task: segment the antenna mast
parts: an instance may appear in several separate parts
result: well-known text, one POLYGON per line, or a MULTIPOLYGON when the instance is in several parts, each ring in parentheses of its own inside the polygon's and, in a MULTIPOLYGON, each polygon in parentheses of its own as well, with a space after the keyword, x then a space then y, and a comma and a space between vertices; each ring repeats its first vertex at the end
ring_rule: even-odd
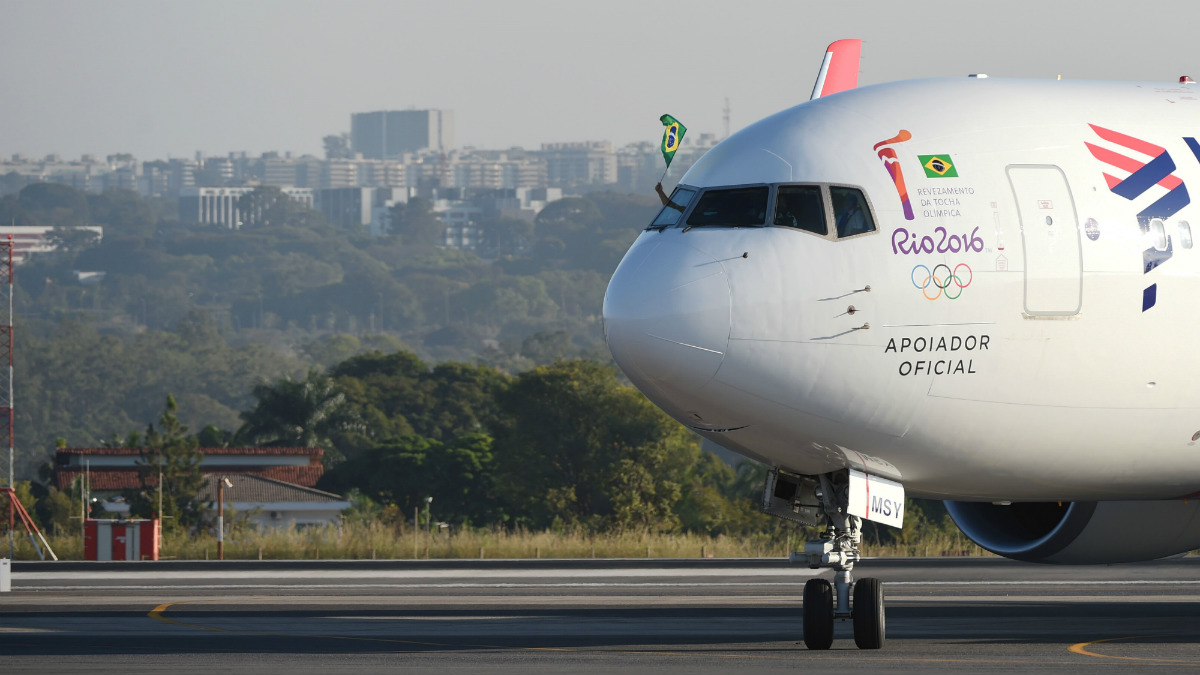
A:
POLYGON ((15 554, 15 542, 14 538, 16 509, 14 504, 15 496, 14 460, 13 359, 13 252, 14 242, 11 232, 5 240, 0 241, 0 282, 6 286, 8 303, 7 314, 4 324, 0 325, 0 358, 7 360, 6 379, 0 391, 0 441, 5 441, 8 449, 8 468, 7 487, 11 489, 9 504, 9 522, 10 556, 15 554))
POLYGON ((725 97, 724 102, 723 114, 724 130, 724 137, 727 138, 730 134, 730 121, 731 115, 730 102, 728 97, 725 97))

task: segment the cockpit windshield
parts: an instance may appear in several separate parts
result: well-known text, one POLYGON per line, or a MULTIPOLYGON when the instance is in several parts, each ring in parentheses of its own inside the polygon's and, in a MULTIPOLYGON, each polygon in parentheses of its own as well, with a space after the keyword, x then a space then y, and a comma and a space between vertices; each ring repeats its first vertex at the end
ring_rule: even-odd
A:
POLYGON ((774 222, 775 226, 793 227, 824 236, 828 231, 821 187, 817 185, 785 185, 778 188, 776 202, 776 212, 774 222))
POLYGON ((857 189, 848 187, 830 186, 829 190, 831 198, 835 219, 837 234, 839 238, 843 238, 874 231, 875 226, 863 194, 857 189))
POLYGON ((703 194, 687 221, 688 227, 721 226, 729 227, 748 226, 761 226, 765 224, 769 189, 767 185, 754 187, 708 190, 703 194))
POLYGON ((791 183, 785 184, 703 188, 678 186, 669 199, 659 190, 660 198, 667 202, 647 229, 658 230, 686 225, 685 231, 695 227, 761 227, 769 225, 803 231, 832 241, 837 241, 877 232, 869 201, 861 188, 827 183, 791 183))
POLYGON ((678 223, 684 212, 691 203, 697 191, 691 188, 677 187, 666 204, 651 224, 650 228, 662 228, 671 226, 678 223))

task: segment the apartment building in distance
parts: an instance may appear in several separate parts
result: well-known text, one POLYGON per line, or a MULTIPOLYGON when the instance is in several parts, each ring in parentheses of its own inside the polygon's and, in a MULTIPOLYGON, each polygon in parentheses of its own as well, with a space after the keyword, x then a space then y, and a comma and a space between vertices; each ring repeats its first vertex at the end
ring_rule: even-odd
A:
POLYGON ((365 227, 372 236, 379 236, 387 233, 390 227, 392 206, 408 202, 411 190, 403 187, 344 187, 322 189, 315 192, 315 208, 322 212, 328 222, 340 229, 350 229, 365 227))
POLYGON ((587 142, 543 143, 539 155, 546 165, 548 186, 568 189, 584 185, 605 184, 617 183, 618 178, 618 167, 617 156, 613 144, 607 141, 591 141, 587 142))
MULTIPOLYGON (((194 187, 181 189, 179 196, 179 217, 182 222, 190 222, 222 225, 230 229, 240 229, 244 223, 248 221, 249 214, 243 213, 239 205, 240 199, 245 195, 254 191, 256 187, 244 186, 242 187, 194 187)), ((292 199, 300 202, 311 208, 314 206, 314 190, 307 188, 281 187, 282 192, 292 199)))
POLYGON ((131 155, 120 154, 101 159, 93 155, 82 155, 78 160, 66 160, 58 154, 47 155, 40 159, 30 158, 20 154, 14 154, 10 158, 0 161, 0 176, 16 175, 26 183, 44 182, 63 184, 84 192, 98 193, 110 189, 139 190, 140 167, 131 155))

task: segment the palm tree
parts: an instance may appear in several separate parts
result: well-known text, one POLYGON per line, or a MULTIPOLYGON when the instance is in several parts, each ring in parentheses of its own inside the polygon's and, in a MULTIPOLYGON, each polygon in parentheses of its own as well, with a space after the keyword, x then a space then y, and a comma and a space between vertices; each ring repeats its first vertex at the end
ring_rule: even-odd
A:
POLYGON ((330 435, 335 432, 361 430, 363 425, 332 379, 315 369, 311 369, 304 380, 294 380, 289 376, 270 384, 264 383, 256 385, 251 392, 258 400, 253 409, 239 414, 244 423, 235 435, 235 443, 266 446, 313 447, 331 445, 330 435))

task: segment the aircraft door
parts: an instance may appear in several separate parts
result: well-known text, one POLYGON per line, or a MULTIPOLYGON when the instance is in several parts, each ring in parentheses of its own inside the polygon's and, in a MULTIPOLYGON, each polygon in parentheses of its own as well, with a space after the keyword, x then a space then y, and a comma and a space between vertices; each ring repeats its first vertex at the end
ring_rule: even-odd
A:
POLYGON ((1082 256, 1078 225, 1073 200, 1065 174, 1059 167, 1050 165, 1009 165, 1007 172, 1017 206, 1020 220, 1024 255, 1024 312, 1031 316, 1071 316, 1079 313, 1082 305, 1082 256))

